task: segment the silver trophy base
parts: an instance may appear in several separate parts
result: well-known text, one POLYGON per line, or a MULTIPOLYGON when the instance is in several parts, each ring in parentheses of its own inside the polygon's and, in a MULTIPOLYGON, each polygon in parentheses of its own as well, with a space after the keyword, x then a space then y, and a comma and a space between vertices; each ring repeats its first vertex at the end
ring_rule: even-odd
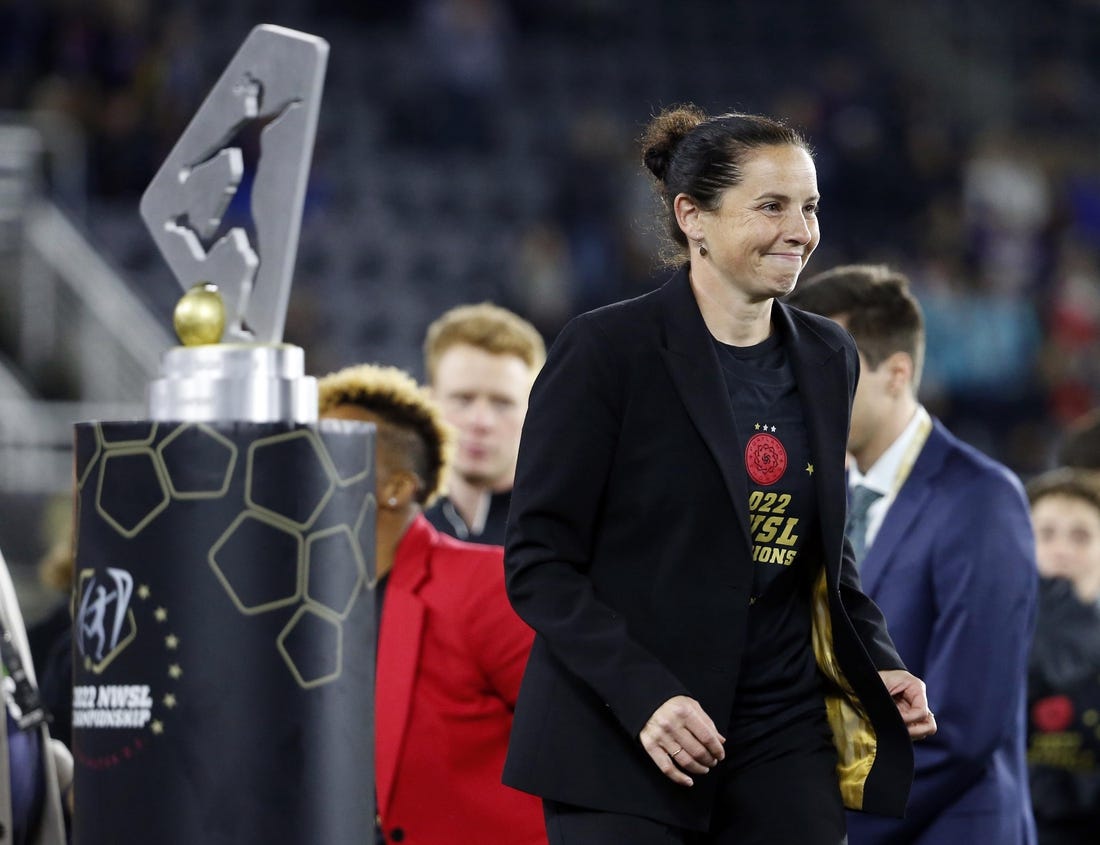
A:
POLYGON ((231 421, 262 423, 277 422, 312 423, 318 420, 318 396, 316 379, 304 375, 304 353, 300 347, 287 344, 211 344, 191 347, 174 347, 165 353, 161 366, 161 377, 150 384, 148 391, 149 419, 156 421, 202 422, 231 421))

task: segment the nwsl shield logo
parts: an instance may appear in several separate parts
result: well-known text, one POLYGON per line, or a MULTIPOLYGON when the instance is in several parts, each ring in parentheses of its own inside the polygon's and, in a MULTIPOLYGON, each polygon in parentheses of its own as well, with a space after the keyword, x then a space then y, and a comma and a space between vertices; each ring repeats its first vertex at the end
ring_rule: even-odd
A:
POLYGON ((79 584, 80 599, 75 632, 77 647, 86 664, 95 672, 101 672, 136 636, 136 625, 130 606, 130 599, 133 592, 133 579, 128 571, 110 567, 105 570, 106 579, 92 569, 82 572, 79 584))

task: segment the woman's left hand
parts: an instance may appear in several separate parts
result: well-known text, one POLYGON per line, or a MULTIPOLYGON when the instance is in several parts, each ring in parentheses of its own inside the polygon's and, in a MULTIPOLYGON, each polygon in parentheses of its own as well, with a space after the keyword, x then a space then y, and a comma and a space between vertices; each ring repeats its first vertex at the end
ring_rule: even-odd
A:
POLYGON ((878 672, 895 703, 912 739, 917 740, 924 739, 936 733, 937 727, 934 715, 928 706, 925 683, 907 671, 899 670, 882 670, 878 672))

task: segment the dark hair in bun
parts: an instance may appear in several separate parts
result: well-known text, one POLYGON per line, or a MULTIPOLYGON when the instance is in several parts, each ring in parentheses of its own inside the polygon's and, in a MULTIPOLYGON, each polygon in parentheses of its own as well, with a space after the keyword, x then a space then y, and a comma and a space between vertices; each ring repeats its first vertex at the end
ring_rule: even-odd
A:
POLYGON ((813 155, 808 142, 798 131, 779 121, 759 115, 732 113, 711 117, 694 105, 686 104, 664 109, 651 120, 640 140, 643 164, 656 180, 656 189, 664 207, 665 236, 669 242, 661 254, 667 264, 678 265, 686 259, 688 243, 675 218, 672 201, 680 192, 689 196, 703 209, 713 211, 719 206, 723 192, 741 182, 744 159, 754 150, 765 147, 794 145, 813 155))

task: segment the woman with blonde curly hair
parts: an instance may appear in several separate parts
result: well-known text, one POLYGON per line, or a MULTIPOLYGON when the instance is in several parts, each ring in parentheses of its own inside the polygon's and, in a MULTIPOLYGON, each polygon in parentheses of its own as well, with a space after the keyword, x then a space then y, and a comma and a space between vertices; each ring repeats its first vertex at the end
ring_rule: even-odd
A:
POLYGON ((359 364, 318 380, 321 425, 331 426, 333 420, 368 422, 376 427, 376 499, 375 590, 379 618, 375 706, 375 779, 380 840, 428 845, 482 845, 493 842, 545 845, 538 800, 502 785, 501 774, 518 688, 533 634, 510 609, 504 590, 501 547, 463 543, 436 532, 422 514, 438 493, 450 459, 451 437, 435 405, 409 375, 395 368, 359 364))

